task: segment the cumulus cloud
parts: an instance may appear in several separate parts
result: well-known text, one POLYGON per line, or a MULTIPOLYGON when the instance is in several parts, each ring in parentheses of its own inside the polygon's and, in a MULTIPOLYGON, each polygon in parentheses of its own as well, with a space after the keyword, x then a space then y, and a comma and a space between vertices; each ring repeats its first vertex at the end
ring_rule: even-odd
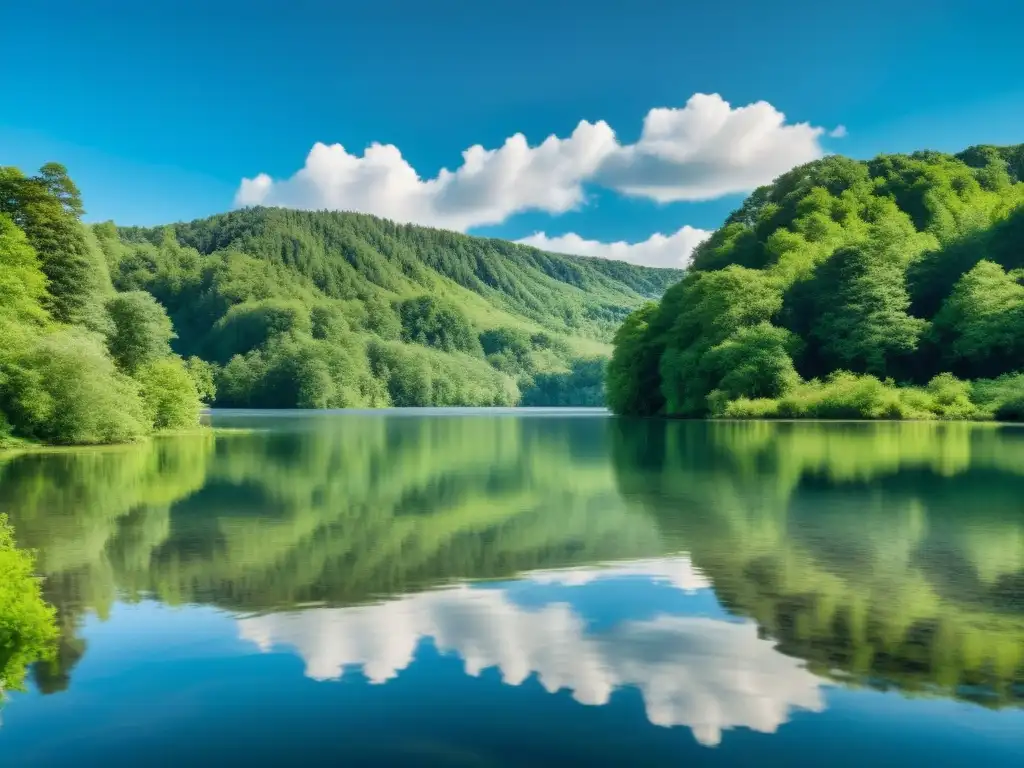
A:
MULTIPOLYGON (((641 691, 648 719, 657 726, 687 725, 703 745, 719 744, 723 730, 739 726, 770 734, 787 721, 791 708, 822 711, 821 682, 797 660, 779 653, 770 641, 758 637, 756 624, 680 616, 660 616, 652 620, 630 621, 593 633, 568 604, 555 603, 539 608, 525 608, 512 603, 503 591, 456 587, 407 596, 376 605, 276 614, 240 619, 240 635, 266 652, 278 645, 294 648, 306 663, 306 675, 317 680, 340 679, 349 668, 360 668, 371 683, 380 684, 396 677, 413 663, 420 641, 431 637, 439 651, 462 657, 466 674, 476 676, 488 668, 498 668, 505 685, 519 686, 533 674, 548 693, 567 688, 581 705, 606 705, 615 689, 630 685, 641 691)), ((665 566, 645 562, 617 572, 666 578, 688 590, 706 584, 699 572, 687 572, 687 561, 677 560, 665 566)), ((581 583, 617 573, 593 569, 541 573, 540 580, 567 579, 581 583)))
POLYGON ((681 108, 655 108, 646 115, 640 139, 634 144, 621 144, 608 123, 581 121, 568 138, 550 137, 533 147, 522 134, 514 134, 495 150, 477 144, 462 152, 462 164, 453 171, 443 168, 435 178, 422 178, 394 145, 371 144, 361 155, 349 152, 342 144, 315 144, 303 165, 291 178, 276 180, 265 174, 243 179, 236 195, 236 206, 267 205, 311 209, 349 210, 376 214, 392 219, 465 231, 473 227, 501 223, 515 213, 532 210, 560 214, 585 204, 584 184, 595 184, 627 194, 663 202, 706 199, 748 191, 800 163, 822 156, 819 139, 825 130, 805 123, 787 124, 785 115, 765 101, 734 108, 719 95, 696 94, 681 108))
POLYGON ((644 241, 633 243, 622 241, 608 243, 585 239, 574 233, 557 236, 549 236, 543 232, 537 232, 516 242, 553 252, 618 260, 647 266, 669 268, 684 268, 690 263, 692 252, 696 246, 711 235, 712 231, 695 228, 687 225, 670 235, 656 233, 644 241))
POLYGON ((845 138, 848 134, 847 128, 843 125, 839 125, 828 133, 829 137, 834 138, 845 138))

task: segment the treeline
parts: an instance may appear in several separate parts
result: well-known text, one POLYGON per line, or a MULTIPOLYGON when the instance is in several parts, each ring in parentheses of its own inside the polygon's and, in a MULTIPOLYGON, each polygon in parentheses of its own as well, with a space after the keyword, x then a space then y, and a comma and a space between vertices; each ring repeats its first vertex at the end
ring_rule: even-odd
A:
POLYGON ((603 370, 611 335, 630 310, 664 291, 682 273, 548 253, 506 242, 393 223, 367 215, 256 208, 171 227, 143 229, 99 225, 94 229, 120 290, 148 292, 167 308, 177 333, 173 348, 184 357, 201 359, 215 391, 214 405, 225 407, 310 408, 420 406, 603 405, 603 370))
POLYGON ((618 413, 691 417, 933 418, 1021 420, 1024 413, 1024 145, 1010 147, 975 146, 955 156, 933 152, 881 156, 866 162, 833 156, 797 168, 754 192, 712 237, 696 250, 692 271, 657 304, 649 304, 632 314, 618 331, 608 377, 609 403, 618 413))
POLYGON ((159 430, 197 426, 201 404, 195 376, 202 372, 171 352, 174 333, 169 318, 153 297, 142 291, 117 292, 96 235, 80 221, 83 211, 80 194, 62 166, 48 163, 32 178, 13 168, 0 166, 0 447, 23 440, 60 444, 86 444, 130 441, 159 430))

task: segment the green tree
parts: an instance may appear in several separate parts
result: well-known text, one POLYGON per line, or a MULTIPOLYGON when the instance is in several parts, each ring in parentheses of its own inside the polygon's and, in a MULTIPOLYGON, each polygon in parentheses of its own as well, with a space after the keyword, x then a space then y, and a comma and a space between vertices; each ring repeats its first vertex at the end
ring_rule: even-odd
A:
POLYGON ((0 214, 0 316, 13 322, 43 325, 49 319, 41 306, 46 297, 46 278, 42 271, 36 254, 24 234, 6 214, 0 214))
POLYGON ((471 353, 480 353, 480 343, 467 317, 457 306, 450 302, 427 295, 404 300, 398 307, 402 328, 402 340, 438 348, 448 352, 459 351, 471 353))
POLYGON ((26 177, 15 168, 0 168, 0 212, 8 215, 24 232, 38 255, 48 282, 47 309, 56 320, 67 323, 77 323, 103 331, 105 317, 102 311, 102 291, 109 278, 102 273, 104 267, 89 250, 85 230, 80 221, 82 206, 78 190, 62 166, 51 162, 43 167, 37 177, 26 177))
POLYGON ((106 307, 112 321, 112 329, 108 337, 108 348, 112 357, 124 371, 133 373, 142 367, 171 354, 170 342, 175 336, 172 324, 164 309, 153 296, 143 290, 116 294, 108 300, 106 307))
POLYGON ((900 367, 917 349, 920 338, 926 327, 926 322, 909 314, 910 298, 906 287, 905 264, 881 249, 863 245, 841 248, 820 268, 816 276, 816 317, 811 335, 819 344, 822 357, 830 370, 845 369, 885 377, 901 372, 900 367))
POLYGON ((652 415, 660 413, 665 402, 662 392, 659 365, 664 346, 651 331, 651 323, 658 311, 658 306, 652 302, 645 305, 628 316, 616 334, 614 340, 614 352, 607 369, 607 399, 609 407, 618 413, 636 415, 652 415))
POLYGON ((180 358, 170 355, 147 361, 138 367, 134 376, 140 385, 140 392, 144 411, 149 422, 157 430, 194 428, 199 424, 200 398, 193 378, 180 358))
POLYGON ((988 377, 1017 370, 1024 353, 1024 271, 1007 273, 1000 265, 983 259, 959 280, 933 322, 932 335, 934 341, 944 352, 945 362, 957 370, 988 377))
POLYGON ((96 336, 76 327, 66 327, 44 333, 32 339, 6 365, 2 373, 4 386, 0 390, 0 408, 21 436, 53 444, 76 445, 127 442, 145 435, 151 428, 135 381, 119 371, 96 336))

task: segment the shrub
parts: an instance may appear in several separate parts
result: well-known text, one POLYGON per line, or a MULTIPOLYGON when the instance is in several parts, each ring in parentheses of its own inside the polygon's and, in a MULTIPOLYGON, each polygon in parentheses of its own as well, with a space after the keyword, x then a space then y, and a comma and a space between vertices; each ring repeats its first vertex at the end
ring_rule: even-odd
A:
POLYGON ((139 382, 144 409, 148 419, 155 429, 184 429, 198 426, 200 413, 200 400, 194 379, 180 358, 169 356, 146 364, 137 371, 135 378, 139 382))
POLYGON ((150 425, 135 381, 118 371, 97 336, 72 327, 63 327, 31 339, 14 358, 2 359, 4 385, 0 405, 18 435, 54 444, 98 444, 130 441, 147 434, 150 425))

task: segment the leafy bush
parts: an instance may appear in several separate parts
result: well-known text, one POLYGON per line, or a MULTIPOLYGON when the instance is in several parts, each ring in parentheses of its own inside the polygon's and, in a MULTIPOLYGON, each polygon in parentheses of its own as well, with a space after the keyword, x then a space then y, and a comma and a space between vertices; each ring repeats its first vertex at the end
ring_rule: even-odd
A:
POLYGON ((115 295, 106 302, 106 309, 113 323, 108 338, 108 348, 116 363, 125 371, 131 373, 152 362, 171 354, 170 342, 175 336, 171 322, 164 309, 151 294, 141 291, 133 291, 115 295))
POLYGON ((158 430, 195 428, 199 424, 200 400, 194 379, 181 358, 168 356, 148 362, 138 369, 134 377, 139 383, 144 410, 150 423, 158 430))
POLYGON ((43 333, 32 339, 20 353, 4 362, 2 400, 0 405, 18 434, 28 438, 61 445, 127 442, 147 434, 151 427, 141 400, 138 383, 117 370, 98 337, 73 327, 65 327, 43 333))

